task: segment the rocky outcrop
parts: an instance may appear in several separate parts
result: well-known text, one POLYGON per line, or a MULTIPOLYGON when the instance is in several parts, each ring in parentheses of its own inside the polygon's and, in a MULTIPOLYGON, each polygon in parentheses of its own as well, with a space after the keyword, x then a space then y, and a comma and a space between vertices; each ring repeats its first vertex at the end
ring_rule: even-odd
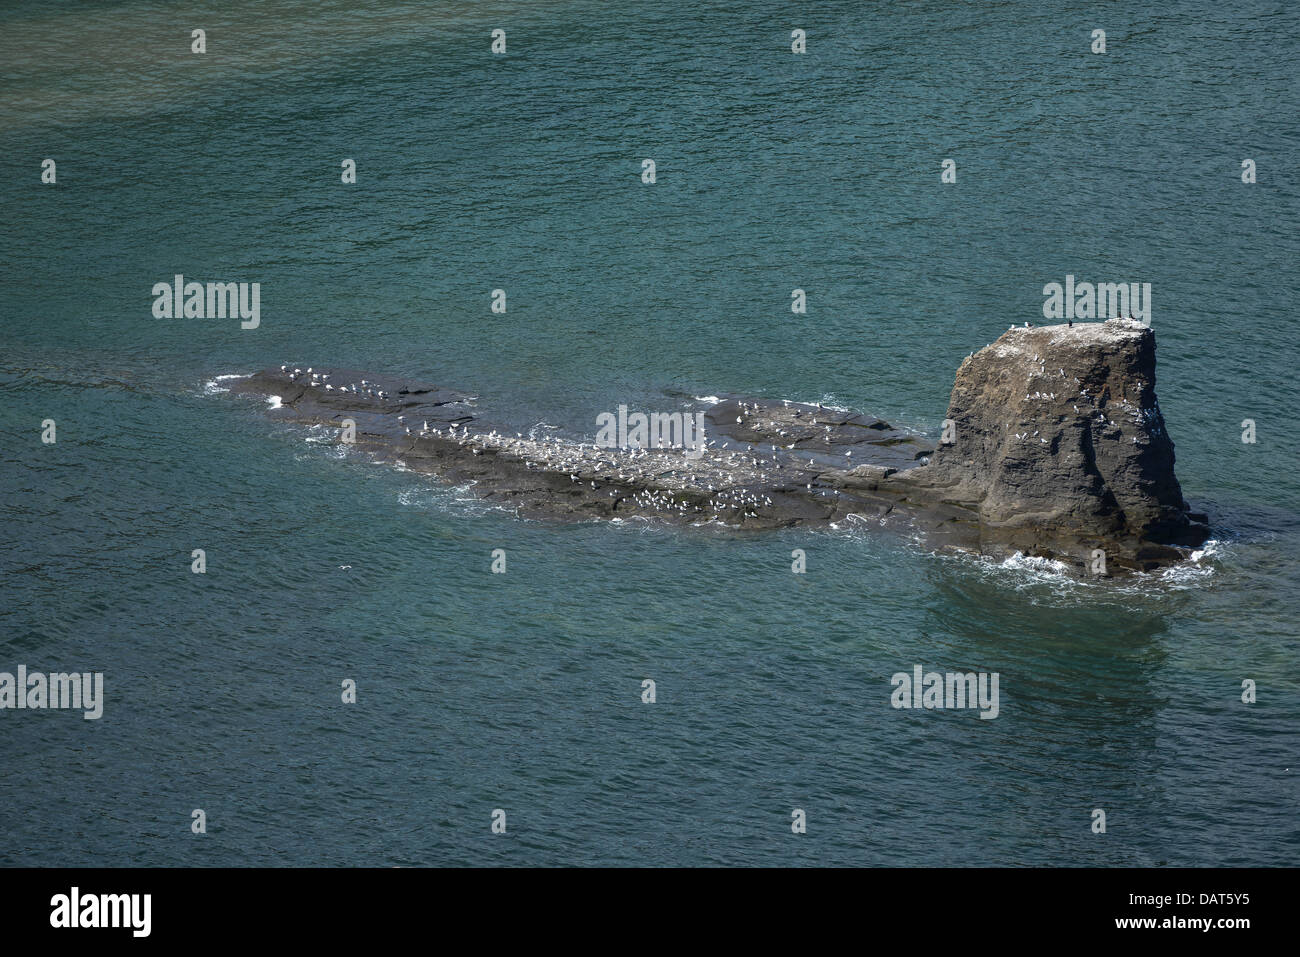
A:
POLYGON ((959 368, 947 413, 951 441, 939 444, 929 464, 907 476, 920 497, 935 497, 976 511, 984 540, 1002 548, 1015 548, 1030 554, 1069 558, 1099 548, 1120 565, 1138 567, 1184 557, 1174 546, 1197 546, 1207 538, 1204 516, 1190 513, 1174 473, 1174 446, 1166 429, 1155 392, 1155 337, 1151 329, 1131 320, 1116 319, 1101 323, 1010 329, 993 344, 966 359, 959 368))
POLYGON ((400 379, 338 370, 283 366, 242 379, 233 391, 275 396, 277 418, 329 427, 378 456, 474 489, 478 495, 527 515, 574 519, 650 517, 669 522, 763 528, 812 523, 853 522, 923 534, 935 547, 964 549, 999 556, 1021 551, 1092 571, 1094 550, 1105 552, 1107 571, 1153 569, 1182 559, 1208 536, 1203 516, 1189 512, 1174 474, 1174 451, 1155 397, 1155 336, 1137 323, 1115 320, 1099 324, 1013 329, 961 364, 938 446, 877 419, 814 405, 727 397, 707 410, 706 445, 693 453, 673 448, 614 449, 575 439, 527 436, 509 427, 512 416, 487 409, 475 395, 400 379))

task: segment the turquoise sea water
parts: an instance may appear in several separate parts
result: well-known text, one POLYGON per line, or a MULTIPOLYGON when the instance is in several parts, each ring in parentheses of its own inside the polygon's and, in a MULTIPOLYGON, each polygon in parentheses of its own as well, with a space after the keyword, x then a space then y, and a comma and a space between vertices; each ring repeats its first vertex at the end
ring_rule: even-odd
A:
POLYGON ((1285 3, 1149 4, 709 3, 693 8, 617 3, 160 3, 8 4, 0 23, 0 670, 104 671, 105 715, 0 710, 0 864, 1071 864, 1288 864, 1296 855, 1300 489, 1295 421, 1299 11, 1285 3), (596 414, 621 404, 653 410, 724 391, 830 403, 937 435, 957 364, 1015 322, 1041 321, 1042 285, 1065 278, 1152 283, 1160 394, 1186 498, 1212 517, 1217 542, 1195 567, 1126 585, 1078 583, 1026 562, 998 566, 855 528, 753 535, 599 524, 557 527, 482 508, 468 496, 268 421, 259 402, 225 395, 220 377, 285 362, 396 372, 478 392, 519 426, 590 436, 596 414), (891 709, 889 676, 913 668, 999 672, 1000 717, 891 709), (261 322, 152 318, 151 287, 173 277, 261 282, 261 322), (789 52, 793 28, 808 30, 808 54, 789 52), (191 549, 207 550, 207 575, 190 573, 191 549), (358 184, 340 184, 342 159, 357 160, 358 184), (508 574, 489 573, 494 548, 507 549, 508 574), (808 291, 808 314, 789 311, 794 287, 808 291), (791 834, 791 809, 807 811, 808 834, 791 834), (790 573, 792 549, 808 552, 807 575, 790 573), (189 52, 193 28, 207 30, 207 54, 189 52), (1089 52, 1093 28, 1107 30, 1107 54, 1089 52), (57 160, 57 184, 39 182, 43 158, 57 160), (940 184, 940 161, 952 157, 959 182, 940 184), (208 834, 190 833, 192 809, 207 812, 208 834), (489 311, 494 287, 509 293, 505 315, 489 311), (357 681, 357 704, 340 703, 342 679, 357 681), (1258 183, 1240 182, 1242 158, 1256 160, 1258 183), (1091 833, 1092 809, 1107 811, 1107 834, 1091 833), (645 157, 657 160, 657 183, 639 181, 645 157), (1242 680, 1258 682, 1258 702, 1240 702, 1242 680), (507 811, 507 834, 490 832, 494 808, 507 811), (57 421, 57 444, 40 443, 44 419, 57 421), (1258 443, 1241 443, 1244 418, 1257 421, 1258 443), (500 26, 508 53, 488 52, 500 26))

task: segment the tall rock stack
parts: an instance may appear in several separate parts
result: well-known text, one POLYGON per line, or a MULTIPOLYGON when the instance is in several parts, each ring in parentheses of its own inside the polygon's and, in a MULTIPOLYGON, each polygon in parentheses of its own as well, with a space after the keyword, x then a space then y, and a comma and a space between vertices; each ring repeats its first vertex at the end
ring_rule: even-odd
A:
POLYGON ((1200 545, 1208 535, 1203 516, 1190 513, 1174 473, 1174 450, 1155 395, 1155 340, 1153 332, 1136 321, 1116 319, 1100 323, 1010 329, 991 345, 964 360, 958 371, 947 412, 953 441, 939 446, 928 465, 906 474, 907 482, 922 493, 976 510, 985 539, 1037 555, 1067 555, 1079 562, 1097 547, 1122 566, 1145 567, 1174 557, 1167 545, 1200 545))

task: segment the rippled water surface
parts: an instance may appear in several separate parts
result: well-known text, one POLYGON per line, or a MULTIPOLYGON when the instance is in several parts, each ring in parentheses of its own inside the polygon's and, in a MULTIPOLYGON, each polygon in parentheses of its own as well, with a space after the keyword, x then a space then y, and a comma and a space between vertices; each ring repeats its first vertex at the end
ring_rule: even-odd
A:
POLYGON ((1291 5, 867 4, 770 4, 239 2, 192 14, 165 3, 9 4, 0 26, 0 670, 103 670, 107 702, 98 722, 68 712, 0 711, 0 864, 1287 864, 1296 856, 1300 482, 1296 476, 1297 12, 1291 5), (1161 399, 1187 498, 1212 516, 1217 542, 1194 566, 1121 585, 1072 582, 1039 563, 990 564, 857 527, 769 534, 522 522, 420 476, 343 454, 311 431, 269 423, 258 400, 231 398, 217 378, 287 361, 396 372, 482 393, 519 424, 590 435, 596 413, 729 392, 828 402, 936 435, 958 363, 1014 323, 1039 319, 1043 285, 1066 276, 1152 283, 1161 399), (913 668, 999 672, 1000 716, 893 710, 889 676, 913 668), (150 288, 174 276, 261 282, 261 323, 152 317, 150 288), (809 54, 790 54, 792 28, 808 30, 809 54), (808 834, 790 834, 791 808, 807 810, 808 834), (488 53, 493 28, 507 30, 507 55, 488 53), (508 574, 489 573, 492 549, 507 549, 508 574), (342 159, 357 160, 358 184, 339 183, 342 159), (193 28, 207 29, 207 54, 188 52, 193 28), (57 185, 39 183, 44 157, 57 159, 57 185), (1088 51, 1095 27, 1108 30, 1107 55, 1088 51), (957 159, 958 184, 939 184, 945 157, 957 159), (357 680, 358 704, 340 704, 342 679, 357 680), (789 310, 794 287, 808 290, 808 314, 789 310), (206 549, 207 574, 190 573, 191 549, 206 549), (192 809, 206 810, 208 834, 190 834, 192 809), (1107 810, 1107 834, 1090 833, 1092 809, 1107 810), (508 813, 506 836, 489 831, 494 807, 508 813), (645 157, 657 160, 657 184, 639 182, 645 157), (509 291, 505 315, 488 309, 496 287, 509 291), (1258 183, 1240 182, 1244 157, 1257 161, 1258 183), (790 574, 794 548, 807 552, 807 574, 790 574), (57 445, 39 442, 46 418, 57 421, 57 445), (1242 680, 1258 683, 1258 702, 1240 702, 1242 680))

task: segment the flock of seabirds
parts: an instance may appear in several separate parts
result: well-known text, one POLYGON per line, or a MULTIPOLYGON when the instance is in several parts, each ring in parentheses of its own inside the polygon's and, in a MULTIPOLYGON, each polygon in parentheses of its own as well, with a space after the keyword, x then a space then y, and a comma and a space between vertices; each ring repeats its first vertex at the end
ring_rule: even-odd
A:
MULTIPOLYGON (((730 524, 788 524, 792 510, 804 519, 833 519, 844 490, 827 481, 828 473, 852 470, 855 451, 870 450, 871 467, 892 471, 924 463, 932 446, 881 421, 821 405, 731 398, 718 401, 707 411, 708 427, 697 448, 667 447, 610 448, 598 444, 480 424, 476 396, 412 384, 285 364, 279 367, 281 403, 278 416, 310 424, 338 426, 346 418, 355 417, 358 445, 413 469, 441 474, 450 481, 474 484, 480 497, 518 504, 525 511, 563 512, 594 511, 604 516, 650 515, 696 522, 721 521, 730 524), (561 477, 579 497, 558 495, 552 479, 561 477)), ((248 391, 265 390, 264 372, 246 382, 248 391)))

